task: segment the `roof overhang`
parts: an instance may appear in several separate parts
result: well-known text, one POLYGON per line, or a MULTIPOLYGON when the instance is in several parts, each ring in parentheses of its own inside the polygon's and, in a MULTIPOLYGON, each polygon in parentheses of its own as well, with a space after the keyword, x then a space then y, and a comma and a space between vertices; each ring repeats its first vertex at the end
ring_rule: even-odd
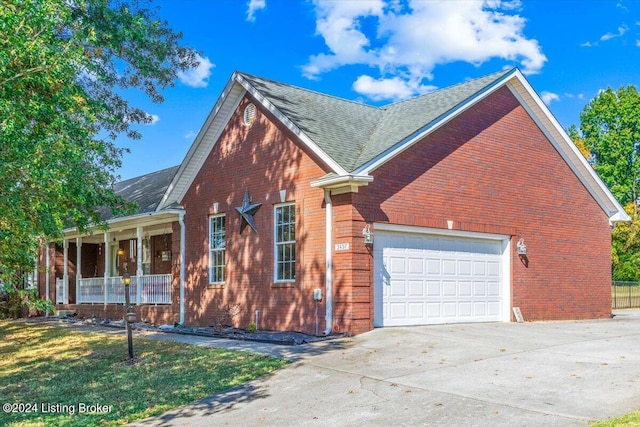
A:
POLYGON ((518 99, 530 116, 585 187, 607 215, 610 223, 631 221, 630 217, 612 194, 606 185, 580 152, 566 132, 555 118, 546 105, 533 89, 518 69, 516 74, 509 79, 507 86, 514 95, 518 99))
POLYGON ((65 239, 72 239, 78 237, 83 237, 101 234, 108 232, 118 233, 127 230, 134 230, 139 227, 152 227, 165 225, 179 219, 180 214, 185 212, 180 209, 172 209, 159 212, 153 212, 137 214, 129 216, 114 218, 106 221, 108 228, 107 230, 99 226, 94 226, 89 228, 88 232, 82 233, 75 228, 71 228, 63 230, 65 239))
POLYGON ((341 175, 329 174, 311 183, 311 187, 330 190, 333 195, 351 192, 358 192, 359 187, 368 185, 369 183, 373 181, 373 176, 369 175, 355 175, 351 174, 341 175))
POLYGON ((217 142, 243 97, 248 93, 265 109, 271 113, 323 162, 327 165, 330 170, 339 175, 347 174, 347 171, 343 168, 325 152, 284 114, 280 111, 256 88, 239 73, 234 72, 199 132, 181 164, 172 182, 169 186, 157 208, 158 211, 175 203, 180 203, 203 165, 207 157, 217 142))

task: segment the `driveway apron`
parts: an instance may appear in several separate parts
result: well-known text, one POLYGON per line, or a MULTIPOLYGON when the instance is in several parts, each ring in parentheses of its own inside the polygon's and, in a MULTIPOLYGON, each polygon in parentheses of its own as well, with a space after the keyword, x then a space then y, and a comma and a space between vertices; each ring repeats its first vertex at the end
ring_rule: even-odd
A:
MULTIPOLYGON (((465 324, 377 329, 355 337, 294 347, 286 355, 296 362, 282 370, 227 391, 135 424, 142 426, 381 426, 586 426, 591 421, 616 417, 640 408, 640 311, 617 311, 613 319, 582 321, 465 324)), ((263 344, 258 351, 269 351, 263 344)))

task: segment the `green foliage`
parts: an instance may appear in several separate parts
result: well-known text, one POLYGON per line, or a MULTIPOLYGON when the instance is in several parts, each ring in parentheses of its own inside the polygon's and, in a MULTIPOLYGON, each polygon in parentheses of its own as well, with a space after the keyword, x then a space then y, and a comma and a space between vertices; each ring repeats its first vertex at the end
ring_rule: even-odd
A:
POLYGON ((620 203, 624 206, 631 202, 637 202, 640 193, 638 189, 640 174, 640 95, 634 86, 620 87, 616 92, 609 88, 601 92, 586 106, 580 116, 581 122, 580 128, 584 142, 593 157, 594 167, 620 203))
POLYGON ((252 322, 249 323, 247 327, 247 331, 252 333, 257 331, 257 327, 256 323, 252 321, 252 322))
POLYGON ((115 215, 130 212, 134 209, 112 191, 124 149, 115 146, 116 135, 125 134, 133 138, 141 137, 130 125, 150 121, 151 117, 140 109, 130 106, 123 96, 123 89, 135 88, 144 92, 155 102, 162 101, 161 90, 172 85, 179 71, 195 66, 195 52, 179 45, 180 35, 171 31, 166 22, 160 21, 153 10, 143 7, 144 0, 3 0, 0 9, 0 117, 0 164, 3 168, 0 183, 0 281, 19 284, 21 274, 33 267, 38 246, 44 241, 59 239, 65 227, 77 227, 84 232, 92 225, 101 225, 100 208, 111 209, 115 215))
POLYGON ((569 134, 580 150, 590 162, 616 198, 621 203, 632 218, 632 223, 617 223, 612 235, 612 272, 613 280, 626 281, 640 281, 640 218, 638 210, 638 199, 640 192, 640 95, 633 85, 614 90, 609 88, 599 93, 583 110, 580 117, 581 122, 580 131, 573 125, 569 130, 569 134))
POLYGON ((614 281, 633 281, 640 282, 640 216, 636 213, 637 209, 633 204, 629 204, 625 209, 632 218, 632 222, 628 223, 617 223, 612 234, 612 275, 614 281))

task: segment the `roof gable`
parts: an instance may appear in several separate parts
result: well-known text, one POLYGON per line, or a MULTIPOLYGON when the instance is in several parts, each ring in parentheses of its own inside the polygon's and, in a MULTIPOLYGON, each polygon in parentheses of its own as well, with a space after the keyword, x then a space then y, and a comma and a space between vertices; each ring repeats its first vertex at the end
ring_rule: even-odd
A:
POLYGON ((612 221, 629 220, 628 216, 583 157, 518 69, 505 70, 414 98, 382 107, 373 107, 239 72, 233 74, 191 147, 156 210, 178 203, 185 194, 242 98, 248 93, 287 128, 323 162, 330 172, 316 181, 313 186, 340 185, 345 182, 353 188, 371 181, 370 172, 393 158, 467 109, 505 85, 511 90, 612 221))

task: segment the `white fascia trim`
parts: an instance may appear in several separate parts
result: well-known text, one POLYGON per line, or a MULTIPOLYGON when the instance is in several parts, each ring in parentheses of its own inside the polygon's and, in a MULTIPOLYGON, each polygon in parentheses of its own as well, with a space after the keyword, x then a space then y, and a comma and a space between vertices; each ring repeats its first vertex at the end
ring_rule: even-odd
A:
POLYGON ((364 186, 373 181, 373 176, 369 175, 363 175, 345 174, 347 175, 333 176, 327 177, 316 180, 311 183, 311 187, 316 188, 331 188, 347 186, 364 186))
POLYGON ((229 98, 236 84, 235 79, 235 73, 227 83, 216 103, 212 109, 183 160, 174 178, 168 187, 163 197, 156 210, 160 211, 167 205, 175 201, 179 202, 186 192, 195 178, 196 175, 206 160, 206 156, 197 156, 203 143, 203 140, 213 123, 220 113, 222 107, 231 103, 231 105, 223 119, 224 125, 218 127, 215 131, 213 138, 209 138, 214 142, 212 146, 216 144, 221 134, 240 102, 244 95, 244 91, 241 91, 233 97, 229 98), (181 188, 175 189, 180 182, 181 188), (180 192, 174 194, 174 190, 180 192))
MULTIPOLYGON (((132 223, 125 225, 129 228, 134 228, 138 226, 144 226, 153 225, 171 220, 177 219, 182 213, 183 215, 185 211, 181 209, 170 209, 159 212, 151 212, 116 218, 105 221, 109 227, 108 231, 123 223, 132 223)), ((79 233, 76 228, 69 228, 63 230, 65 238, 69 238, 85 236, 87 233, 79 233)), ((100 234, 105 231, 95 226, 89 227, 90 233, 96 233, 100 234)))
POLYGON ((610 222, 631 221, 630 217, 612 194, 609 189, 604 183, 571 140, 569 136, 556 119, 542 100, 521 73, 518 71, 515 76, 517 80, 533 102, 533 107, 515 85, 510 82, 507 86, 554 147, 607 215, 610 222), (536 110, 537 108, 541 114, 539 114, 536 110))
POLYGON ((239 74, 235 73, 233 78, 244 87, 246 91, 252 95, 263 107, 269 111, 304 143, 315 154, 338 175, 344 175, 348 172, 335 161, 285 115, 282 113, 258 90, 239 74))
POLYGON ((475 239, 493 240, 500 241, 510 240, 511 236, 507 235, 466 231, 424 227, 395 224, 385 223, 377 223, 374 224, 374 242, 375 240, 375 231, 382 231, 431 235, 438 235, 452 237, 459 237, 475 239))
POLYGON ((494 92, 499 88, 507 81, 520 71, 515 69, 511 72, 506 74, 488 86, 449 111, 450 112, 433 121, 404 139, 400 142, 354 171, 353 174, 364 175, 368 175, 373 171, 415 144, 426 136, 476 104, 494 92))

